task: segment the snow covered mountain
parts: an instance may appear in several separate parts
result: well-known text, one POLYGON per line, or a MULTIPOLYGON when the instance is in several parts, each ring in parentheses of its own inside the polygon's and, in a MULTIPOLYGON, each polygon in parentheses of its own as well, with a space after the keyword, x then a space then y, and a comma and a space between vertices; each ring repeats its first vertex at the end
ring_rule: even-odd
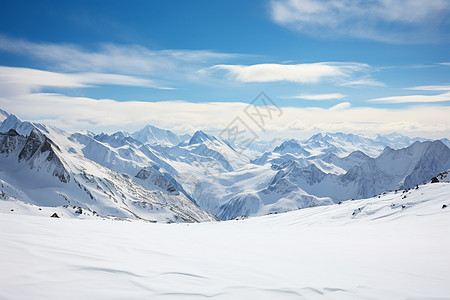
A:
POLYGON ((168 130, 161 129, 150 125, 147 125, 142 129, 131 134, 132 137, 144 144, 149 143, 147 144, 157 145, 174 146, 184 141, 189 139, 191 137, 188 135, 182 135, 180 136, 168 130))
POLYGON ((8 116, 4 119, 0 125, 0 132, 7 132, 11 129, 13 129, 20 134, 25 135, 29 135, 34 128, 36 128, 36 125, 30 122, 23 122, 13 114, 8 114, 8 116))
POLYGON ((380 135, 378 134, 375 139, 385 146, 396 149, 403 148, 410 146, 412 144, 417 141, 427 141, 427 139, 417 137, 415 138, 411 138, 395 132, 387 135, 380 135))
MULTIPOLYGON (((360 151, 355 151, 344 157, 339 157, 332 152, 307 159, 297 157, 290 160, 281 160, 279 164, 272 163, 271 172, 267 169, 268 165, 260 166, 259 172, 270 179, 260 177, 258 184, 248 182, 246 186, 237 189, 235 184, 225 186, 219 181, 217 185, 222 184, 220 191, 224 196, 218 201, 222 204, 212 211, 221 219, 229 219, 241 216, 250 216, 294 210, 306 207, 324 205, 345 200, 365 198, 390 190, 403 189, 410 189, 429 180, 433 175, 450 168, 450 149, 440 141, 426 142, 417 142, 406 148, 395 150, 388 147, 376 158, 372 158, 360 151), (334 172, 339 168, 341 172, 334 172), (332 169, 327 164, 334 166, 332 169), (329 172, 323 171, 329 168, 329 172)), ((279 147, 276 151, 282 151, 286 149, 294 149, 298 152, 299 144, 294 141, 287 141, 281 145, 290 145, 283 147, 279 147)))
POLYGON ((321 197, 331 197, 335 202, 353 198, 358 199, 372 196, 388 190, 403 189, 408 189, 428 181, 433 175, 450 168, 450 149, 440 141, 430 142, 416 142, 409 147, 397 150, 388 147, 375 159, 369 159, 362 163, 351 168, 344 174, 327 174, 313 164, 303 167, 294 161, 287 164, 278 166, 280 170, 274 179, 286 178, 295 183, 309 194, 321 197))
POLYGON ((183 194, 178 192, 164 181, 160 180, 153 180, 147 188, 135 183, 129 176, 117 173, 99 165, 83 157, 72 154, 56 144, 49 138, 37 129, 33 129, 28 137, 19 134, 12 128, 6 133, 0 133, 0 178, 2 194, 0 198, 4 201, 35 205, 36 209, 40 207, 52 208, 61 215, 75 216, 81 213, 96 216, 140 219, 157 222, 191 222, 210 221, 216 219, 197 206, 183 194))
POLYGON ((290 140, 282 142, 280 145, 274 148, 273 152, 275 152, 283 154, 288 153, 292 153, 301 155, 305 157, 307 157, 311 155, 311 153, 304 149, 302 145, 296 140, 294 139, 290 139, 290 140))
POLYGON ((262 215, 285 212, 304 208, 325 205, 329 205, 333 203, 330 198, 321 198, 308 194, 297 185, 287 179, 283 178, 272 183, 265 188, 255 192, 249 192, 237 194, 224 204, 217 208, 216 214, 219 219, 226 220, 244 216, 244 217, 262 215))
MULTIPOLYGON (((267 151, 262 155, 252 161, 252 163, 263 164, 270 162, 279 163, 294 159, 311 158, 311 157, 320 158, 325 155, 333 154, 341 158, 348 155, 353 152, 359 151, 371 157, 377 157, 383 151, 385 147, 389 147, 395 149, 405 148, 417 141, 429 141, 428 139, 420 138, 411 138, 397 133, 393 133, 388 135, 378 135, 374 138, 370 138, 353 134, 338 133, 319 133, 314 135, 308 139, 301 141, 294 139, 287 140, 282 142, 271 151, 267 151)), ((441 141, 448 146, 450 146, 448 139, 442 139, 441 141)))
POLYGON ((10 114, 7 112, 1 109, 0 110, 0 122, 3 122, 10 114))
MULTIPOLYGON (((394 134, 370 138, 351 134, 335 133, 317 134, 304 141, 294 139, 284 140, 260 141, 256 148, 265 149, 274 143, 279 144, 250 162, 249 157, 225 141, 199 130, 185 140, 169 131, 149 126, 133 134, 120 131, 113 134, 95 134, 88 132, 67 133, 57 128, 36 123, 24 122, 15 116, 4 112, 4 119, 0 126, 0 132, 8 133, 13 128, 22 139, 35 131, 39 132, 64 154, 53 155, 68 163, 76 159, 72 166, 64 168, 71 177, 81 172, 79 165, 89 161, 94 165, 101 164, 103 172, 116 174, 133 186, 161 194, 160 199, 168 196, 185 200, 223 219, 230 219, 242 216, 252 216, 283 212, 355 198, 368 197, 389 190, 413 187, 426 181, 436 174, 449 168, 449 149, 444 144, 447 140, 432 142, 419 138, 412 139, 398 134, 394 134)), ((46 170, 45 160, 36 160, 35 166, 41 163, 46 170)), ((98 176, 93 170, 90 175, 98 176)))

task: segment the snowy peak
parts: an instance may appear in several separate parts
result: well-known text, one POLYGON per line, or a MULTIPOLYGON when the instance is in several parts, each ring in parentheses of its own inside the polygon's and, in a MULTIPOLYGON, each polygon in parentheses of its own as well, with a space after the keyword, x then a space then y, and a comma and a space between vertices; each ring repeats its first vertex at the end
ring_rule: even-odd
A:
POLYGON ((292 153, 299 154, 305 156, 309 156, 311 152, 306 151, 298 141, 294 139, 290 139, 282 143, 273 150, 273 152, 281 153, 283 154, 288 153, 292 153))
POLYGON ((10 114, 7 112, 1 109, 0 110, 0 122, 2 122, 8 117, 9 117, 10 114))
POLYGON ((146 144, 147 143, 153 145, 157 145, 173 146, 179 144, 187 137, 183 136, 181 137, 177 135, 169 130, 161 129, 150 125, 146 125, 143 129, 133 133, 131 136, 142 143, 146 144))
POLYGON ((387 145, 399 144, 403 145, 407 145, 411 144, 411 139, 408 137, 395 132, 387 135, 380 135, 378 134, 375 139, 387 145))
POLYGON ((322 133, 318 133, 314 135, 309 138, 306 142, 311 141, 321 141, 323 138, 324 137, 322 133))
POLYGON ((27 162, 30 168, 38 170, 44 169, 64 183, 69 182, 70 176, 64 163, 60 156, 60 149, 56 144, 37 129, 33 129, 28 137, 20 136, 13 128, 5 134, 0 133, 0 140, 2 140, 2 148, 0 152, 9 154, 18 152, 17 157, 17 162, 27 162))
POLYGON ((199 144, 207 142, 213 142, 218 140, 213 136, 207 134, 200 130, 198 131, 196 131, 190 140, 189 139, 188 145, 199 144))
POLYGON ((376 141, 382 145, 386 146, 390 146, 391 148, 398 149, 407 147, 417 141, 423 142, 424 141, 431 141, 429 140, 424 138, 414 137, 416 138, 411 138, 407 136, 395 132, 390 134, 384 135, 380 135, 378 134, 375 139, 375 141, 376 141))
POLYGON ((7 118, 1 123, 0 128, 0 132, 7 132, 11 129, 15 129, 18 133, 25 136, 29 135, 32 130, 36 128, 36 127, 33 123, 27 122, 23 122, 16 116, 12 114, 9 114, 7 118))
POLYGON ((8 115, 3 121, 0 127, 0 131, 2 132, 6 132, 10 129, 15 129, 16 126, 21 123, 20 119, 16 117, 17 116, 10 114, 12 115, 8 115))
POLYGON ((411 188, 417 185, 427 182, 431 177, 440 172, 450 168, 450 149, 440 141, 426 142, 417 142, 408 147, 396 150, 387 146, 381 155, 375 159, 352 169, 341 178, 344 180, 352 180, 358 183, 359 188, 356 197, 367 197, 387 190, 401 188, 411 188))
POLYGON ((127 133, 122 131, 120 131, 110 135, 103 133, 94 136, 93 138, 98 141, 104 143, 109 144, 111 147, 116 148, 121 147, 125 145, 132 144, 140 144, 142 143, 136 140, 127 133))
POLYGON ((370 159, 370 157, 368 156, 363 152, 359 150, 355 151, 351 153, 346 157, 349 159, 370 159))
POLYGON ((432 141, 421 142, 417 141, 405 148, 400 149, 396 150, 388 146, 386 147, 377 159, 378 160, 396 160, 403 159, 409 157, 413 159, 416 158, 416 159, 423 155, 426 152, 434 152, 438 153, 442 152, 443 154, 446 150, 450 150, 447 146, 437 139, 436 141, 432 141))
POLYGON ((42 152, 47 151, 45 150, 50 150, 51 146, 50 144, 42 133, 35 129, 33 129, 27 139, 26 143, 23 148, 19 155, 19 162, 22 160, 27 160, 31 159, 36 152, 42 147, 43 148, 42 152), (45 143, 45 147, 44 149, 44 145, 45 143))
POLYGON ((450 167, 450 149, 444 144, 438 140, 439 141, 428 142, 424 142, 426 148, 424 152, 415 166, 413 171, 405 178, 403 185, 406 188, 411 188, 416 185, 423 183, 430 179, 435 174, 442 171, 448 170, 450 167))

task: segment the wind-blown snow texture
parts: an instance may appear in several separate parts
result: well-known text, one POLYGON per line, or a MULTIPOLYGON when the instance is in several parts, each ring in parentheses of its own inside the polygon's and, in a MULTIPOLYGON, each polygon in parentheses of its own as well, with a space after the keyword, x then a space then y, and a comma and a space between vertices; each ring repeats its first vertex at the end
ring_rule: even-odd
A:
POLYGON ((450 292, 450 262, 448 256, 450 246, 450 182, 429 183, 416 189, 386 193, 373 198, 305 209, 287 213, 234 221, 193 224, 151 224, 138 221, 132 222, 87 219, 87 215, 79 215, 77 220, 20 215, 20 209, 39 210, 33 206, 22 207, 1 200, 2 213, 0 219, 0 264, 3 270, 0 274, 0 299, 199 299, 203 298, 220 299, 448 299, 450 292))
MULTIPOLYGON (((414 187, 427 181, 438 173, 450 169, 450 157, 449 140, 431 141, 420 138, 413 139, 396 133, 370 138, 352 134, 335 133, 317 134, 304 141, 288 140, 258 141, 246 151, 202 131, 197 131, 191 136, 181 136, 169 131, 150 126, 131 134, 120 131, 113 134, 95 134, 88 132, 68 133, 56 128, 36 123, 24 122, 12 114, 0 110, 2 120, 0 131, 7 135, 12 128, 19 136, 4 138, 4 143, 9 143, 15 138, 26 153, 17 154, 17 166, 12 165, 15 159, 10 154, 1 156, 6 166, 0 169, 0 178, 8 188, 1 187, 3 191, 20 200, 31 203, 43 202, 54 207, 63 205, 84 207, 88 211, 110 216, 142 218, 154 221, 204 221, 212 218, 205 210, 223 220, 283 212, 320 205, 328 205, 344 200, 370 197, 385 191, 414 187), (31 193, 30 187, 19 179, 19 168, 23 178, 31 178, 41 169, 60 180, 57 186, 50 180, 29 180, 48 192, 31 193), (75 183, 79 188, 87 190, 82 197, 78 191, 64 191, 75 183), (118 193, 112 192, 101 182, 106 178, 106 183, 113 182, 118 193), (37 144, 49 150, 39 155, 33 155, 37 144), (101 205, 92 205, 93 198, 105 199, 101 205), (129 195, 132 203, 123 203, 129 195), (143 205, 142 201, 151 201, 152 205, 143 205), (23 160, 28 162, 28 167, 24 168, 23 160)), ((11 144, 3 144, 4 152, 11 151, 11 144)))

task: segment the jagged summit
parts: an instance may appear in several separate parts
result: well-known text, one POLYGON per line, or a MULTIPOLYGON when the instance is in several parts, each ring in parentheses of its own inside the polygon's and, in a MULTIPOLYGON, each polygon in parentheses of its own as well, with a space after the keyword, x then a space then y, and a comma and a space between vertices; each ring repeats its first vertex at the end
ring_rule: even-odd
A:
MULTIPOLYGON (((34 124, 30 122, 25 121, 25 122, 21 121, 18 117, 12 114, 9 114, 7 118, 0 124, 0 132, 7 132, 11 129, 15 129, 18 133, 26 136, 30 134, 33 129, 37 128, 38 127, 34 124)), ((43 126, 41 124, 40 129, 45 130, 43 126)))
POLYGON ((298 141, 294 139, 290 139, 290 140, 285 141, 278 146, 273 150, 273 152, 284 153, 293 153, 300 154, 305 156, 309 156, 311 152, 309 152, 303 148, 303 147, 298 141))
POLYGON ((188 145, 198 144, 206 142, 213 142, 218 140, 213 136, 207 134, 201 130, 198 131, 196 131, 190 140, 189 139, 188 145))
POLYGON ((131 136, 142 143, 165 145, 173 146, 183 142, 186 137, 184 136, 179 136, 171 131, 169 130, 161 129, 157 127, 150 125, 146 125, 144 128, 131 134, 131 136))
POLYGON ((2 122, 11 114, 1 109, 0 110, 0 122, 2 122))
POLYGON ((12 114, 8 114, 7 118, 3 120, 2 124, 0 126, 0 130, 1 132, 5 132, 12 128, 15 128, 21 121, 18 117, 12 114))
POLYGON ((0 153, 6 153, 10 155, 14 155, 19 163, 26 163, 30 169, 34 169, 38 171, 43 169, 54 176, 58 178, 61 182, 66 183, 70 181, 70 176, 66 164, 62 158, 60 148, 50 139, 37 129, 33 129, 28 137, 19 134, 14 129, 10 129, 7 133, 0 133, 0 139, 2 143, 0 150, 0 153))

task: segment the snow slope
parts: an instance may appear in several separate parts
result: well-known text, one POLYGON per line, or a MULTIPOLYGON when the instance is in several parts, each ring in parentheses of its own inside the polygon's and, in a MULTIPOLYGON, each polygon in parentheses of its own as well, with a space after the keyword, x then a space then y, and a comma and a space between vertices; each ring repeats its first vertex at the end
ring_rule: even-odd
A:
POLYGON ((450 183, 433 183, 405 192, 387 193, 374 198, 345 202, 340 205, 315 207, 287 213, 234 221, 193 224, 151 224, 138 221, 128 222, 121 221, 78 219, 55 219, 47 217, 25 216, 9 211, 0 214, 0 264, 3 270, 0 274, 0 298, 5 300, 22 299, 203 299, 450 299, 450 262, 448 256, 450 246, 450 183))

